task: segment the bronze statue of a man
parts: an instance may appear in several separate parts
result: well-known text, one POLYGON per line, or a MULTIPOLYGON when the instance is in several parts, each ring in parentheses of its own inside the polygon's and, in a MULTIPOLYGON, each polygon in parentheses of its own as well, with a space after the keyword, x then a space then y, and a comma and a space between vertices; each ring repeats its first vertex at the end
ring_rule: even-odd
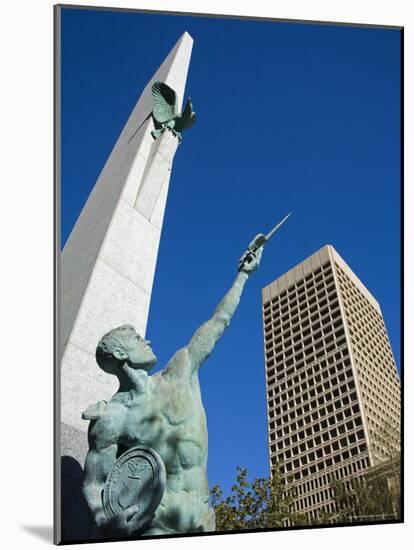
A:
POLYGON ((84 494, 96 522, 103 532, 112 536, 153 535, 208 531, 215 530, 215 514, 209 503, 209 491, 206 472, 208 443, 206 421, 199 385, 198 370, 208 357, 229 323, 238 305, 246 281, 259 265, 263 247, 256 250, 248 249, 239 262, 239 271, 232 286, 217 307, 212 317, 198 328, 187 345, 176 352, 164 369, 150 377, 148 373, 157 361, 149 343, 139 336, 131 325, 124 325, 109 332, 99 342, 96 353, 97 362, 104 371, 118 377, 119 389, 107 404, 103 401, 89 408, 83 418, 91 420, 89 430, 89 449, 85 466, 84 494), (155 513, 141 514, 138 506, 130 506, 109 518, 103 507, 103 492, 105 483, 119 456, 126 451, 140 445, 152 449, 162 458, 166 471, 165 491, 155 513))

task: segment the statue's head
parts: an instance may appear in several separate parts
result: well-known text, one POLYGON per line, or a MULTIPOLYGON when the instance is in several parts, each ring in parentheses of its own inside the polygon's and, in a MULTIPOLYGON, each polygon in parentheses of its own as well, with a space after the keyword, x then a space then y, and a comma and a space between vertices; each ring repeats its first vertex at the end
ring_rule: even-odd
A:
POLYGON ((150 342, 144 339, 137 333, 132 325, 126 324, 112 330, 103 336, 99 342, 96 351, 96 359, 99 366, 106 372, 112 374, 116 374, 118 370, 126 361, 131 368, 142 369, 149 371, 155 364, 157 359, 150 346, 150 342))

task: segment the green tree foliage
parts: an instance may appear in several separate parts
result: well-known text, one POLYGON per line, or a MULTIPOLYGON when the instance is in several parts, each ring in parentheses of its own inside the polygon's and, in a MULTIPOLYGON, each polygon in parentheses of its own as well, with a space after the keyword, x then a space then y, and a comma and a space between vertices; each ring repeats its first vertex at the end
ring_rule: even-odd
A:
POLYGON ((397 517, 395 506, 395 496, 391 490, 387 476, 382 474, 371 477, 367 474, 359 479, 355 478, 347 481, 336 482, 332 484, 337 511, 332 517, 333 523, 342 523, 373 520, 390 519, 397 517))
POLYGON ((249 483, 247 469, 238 467, 236 482, 232 487, 231 495, 223 499, 223 492, 218 484, 211 489, 211 502, 216 514, 216 531, 222 531, 267 528, 275 528, 283 526, 285 521, 292 518, 293 492, 280 475, 279 468, 275 467, 270 478, 256 478, 249 483))
POLYGON ((386 491, 392 501, 392 508, 397 518, 400 518, 401 492, 401 473, 400 469, 401 455, 401 439, 400 427, 390 422, 384 422, 374 438, 371 449, 374 460, 376 464, 381 464, 381 467, 375 466, 378 471, 377 476, 387 480, 387 486, 386 491))
POLYGON ((333 481, 331 485, 333 489, 337 512, 332 518, 337 522, 361 521, 400 518, 400 443, 399 430, 389 423, 385 422, 372 438, 372 443, 370 448, 374 461, 374 466, 364 472, 360 478, 352 478, 346 481, 333 481))
POLYGON ((331 487, 336 509, 335 513, 320 512, 317 518, 310 520, 306 514, 299 514, 294 512, 295 489, 291 479, 285 482, 280 473, 280 465, 275 465, 271 478, 257 478, 250 482, 246 468, 237 467, 236 483, 232 486, 231 495, 225 498, 219 484, 211 488, 211 502, 216 514, 216 531, 223 531, 268 528, 275 528, 286 526, 321 525, 365 521, 377 521, 400 518, 400 434, 397 428, 385 423, 372 439, 371 452, 375 466, 365 471, 362 475, 344 480, 331 479, 331 487))

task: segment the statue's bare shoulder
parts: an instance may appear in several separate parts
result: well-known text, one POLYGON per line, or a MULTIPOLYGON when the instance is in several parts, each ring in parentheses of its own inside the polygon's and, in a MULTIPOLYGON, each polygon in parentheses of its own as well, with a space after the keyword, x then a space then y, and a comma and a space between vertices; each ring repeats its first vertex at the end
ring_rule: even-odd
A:
POLYGON ((165 368, 161 372, 161 376, 166 378, 170 380, 175 379, 188 379, 191 374, 191 363, 189 354, 188 345, 179 349, 172 357, 168 362, 165 368))
POLYGON ((100 414, 91 421, 89 429, 89 440, 94 443, 94 446, 98 448, 104 448, 117 443, 119 436, 122 434, 127 414, 127 409, 125 405, 117 400, 113 398, 103 406, 99 406, 99 413, 95 404, 84 412, 84 415, 91 414, 100 414))

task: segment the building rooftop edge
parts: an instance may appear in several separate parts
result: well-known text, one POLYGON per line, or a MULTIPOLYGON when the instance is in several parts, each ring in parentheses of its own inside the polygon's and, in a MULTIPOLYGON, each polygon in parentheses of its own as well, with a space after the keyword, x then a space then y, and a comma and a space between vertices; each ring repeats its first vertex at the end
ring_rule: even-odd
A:
POLYGON ((351 279, 363 294, 377 310, 381 315, 381 309, 379 303, 337 251, 331 244, 326 244, 271 282, 262 288, 262 300, 266 301, 266 294, 269 295, 272 286, 272 292, 281 283, 286 288, 290 287, 294 283, 307 275, 307 273, 315 269, 312 264, 316 262, 320 264, 324 263, 323 258, 334 260, 339 266, 351 279), (303 268, 303 275, 297 275, 303 268))
POLYGON ((354 283, 368 300, 376 309, 382 316, 381 309, 379 303, 372 294, 362 282, 349 265, 345 261, 332 245, 329 245, 333 257, 336 262, 345 272, 353 281, 354 283))

